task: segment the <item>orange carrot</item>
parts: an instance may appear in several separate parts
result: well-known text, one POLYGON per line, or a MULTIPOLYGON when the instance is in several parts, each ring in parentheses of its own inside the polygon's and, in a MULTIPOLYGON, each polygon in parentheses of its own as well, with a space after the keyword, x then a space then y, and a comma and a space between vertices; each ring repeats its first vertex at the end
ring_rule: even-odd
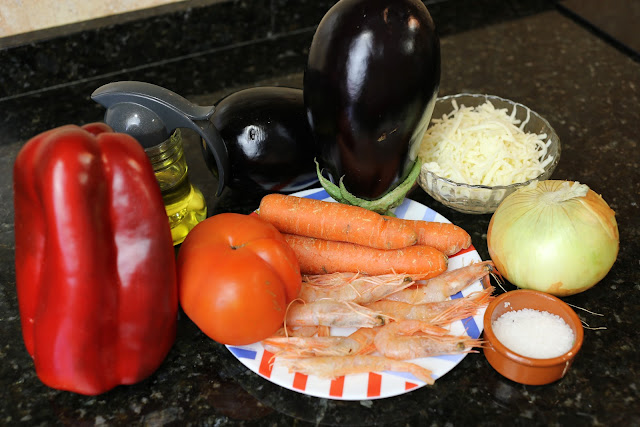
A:
POLYGON ((447 270, 448 258, 441 252, 429 246, 415 245, 401 249, 383 250, 350 243, 317 239, 298 235, 284 234, 285 238, 294 251, 303 274, 325 274, 339 272, 365 273, 371 275, 379 275, 392 273, 416 275, 416 279, 431 278, 436 276, 447 270))
POLYGON ((421 245, 432 246, 448 256, 454 255, 461 250, 466 249, 471 245, 471 237, 465 230, 460 227, 450 223, 433 222, 420 220, 415 220, 387 217, 389 219, 404 223, 413 228, 417 235, 417 244, 421 245))
POLYGON ((276 227, 282 233, 299 235, 334 241, 348 242, 380 249, 397 249, 413 245, 417 240, 416 232, 407 224, 391 220, 372 211, 359 207, 337 203, 277 194, 270 194, 262 198, 259 209, 259 216, 276 227))

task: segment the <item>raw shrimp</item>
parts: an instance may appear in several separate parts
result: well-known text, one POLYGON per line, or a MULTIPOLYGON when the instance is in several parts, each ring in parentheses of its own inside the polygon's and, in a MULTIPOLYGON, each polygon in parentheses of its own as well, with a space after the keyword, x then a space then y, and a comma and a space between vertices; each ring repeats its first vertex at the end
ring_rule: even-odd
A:
POLYGON ((419 365, 414 363, 396 360, 381 356, 369 355, 357 355, 355 356, 327 356, 306 358, 286 359, 277 359, 292 372, 298 372, 309 375, 313 375, 323 378, 331 379, 350 374, 365 373, 376 371, 385 371, 408 372, 412 374, 420 380, 428 384, 434 384, 434 380, 431 371, 419 365))
POLYGON ((316 326, 321 325, 335 327, 372 327, 381 326, 387 323, 388 317, 370 309, 351 302, 342 302, 329 299, 321 299, 308 303, 302 303, 298 301, 293 301, 288 308, 285 320, 286 327, 297 326, 316 326))
POLYGON ((348 336, 303 337, 286 337, 276 336, 268 338, 262 341, 263 346, 278 357, 289 357, 332 356, 361 355, 370 353, 375 350, 373 343, 377 328, 360 328, 348 336))
POLYGON ((400 274, 388 274, 376 276, 372 276, 355 273, 334 273, 321 275, 304 275, 299 298, 308 303, 319 299, 328 298, 338 301, 349 301, 361 304, 366 304, 380 299, 390 294, 406 288, 415 283, 412 277, 400 274))
POLYGON ((276 331, 273 336, 286 337, 312 337, 317 335, 320 336, 324 333, 319 329, 326 327, 313 326, 287 327, 283 327, 276 331))
POLYGON ((487 305, 492 298, 494 287, 489 287, 480 291, 472 293, 465 297, 446 301, 417 304, 412 304, 400 301, 384 300, 377 301, 367 305, 367 308, 377 311, 397 320, 407 319, 408 320, 418 320, 441 326, 475 315, 480 308, 487 305))
POLYGON ((490 274, 497 272, 492 261, 483 261, 485 262, 474 263, 461 268, 445 272, 440 275, 426 281, 422 285, 419 281, 415 286, 393 293, 384 299, 416 304, 445 301, 452 295, 464 289, 477 280, 482 279, 490 274))
POLYGON ((374 343, 377 351, 389 358, 400 360, 404 360, 448 354, 468 352, 473 347, 480 345, 480 341, 466 336, 455 336, 440 332, 437 327, 429 323, 415 320, 403 320, 396 322, 390 323, 379 330, 374 339, 374 343))
POLYGON ((317 328, 317 336, 320 337, 326 337, 330 336, 330 327, 325 325, 319 325, 317 328))

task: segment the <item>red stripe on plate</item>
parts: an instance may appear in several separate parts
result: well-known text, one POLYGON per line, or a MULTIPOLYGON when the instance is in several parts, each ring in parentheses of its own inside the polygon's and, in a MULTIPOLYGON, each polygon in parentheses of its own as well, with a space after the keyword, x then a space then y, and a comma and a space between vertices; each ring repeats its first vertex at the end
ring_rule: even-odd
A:
POLYGON ((367 397, 376 397, 380 396, 381 390, 381 381, 382 375, 370 372, 369 375, 367 390, 367 397))
POLYGON ((470 245, 468 248, 460 250, 459 252, 450 256, 449 258, 455 257, 469 252, 475 251, 475 249, 473 245, 470 245))
POLYGON ((331 397, 342 397, 343 393, 344 383, 345 378, 346 377, 342 376, 331 381, 329 393, 331 397))
POLYGON ((417 387, 419 385, 409 382, 405 382, 405 391, 410 390, 417 387))
POLYGON ((259 368, 259 373, 265 377, 270 378, 272 371, 273 367, 273 363, 271 363, 273 358, 274 354, 266 350, 264 350, 260 363, 259 368))
POLYGON ((295 372, 292 386, 296 389, 302 390, 303 392, 306 388, 306 385, 308 377, 306 374, 296 373, 295 372))

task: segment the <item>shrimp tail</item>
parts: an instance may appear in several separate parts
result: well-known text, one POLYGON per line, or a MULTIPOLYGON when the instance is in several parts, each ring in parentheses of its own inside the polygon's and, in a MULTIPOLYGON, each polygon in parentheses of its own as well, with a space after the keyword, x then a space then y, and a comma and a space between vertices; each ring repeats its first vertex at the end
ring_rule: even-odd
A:
POLYGON ((340 337, 271 337, 262 341, 262 344, 266 350, 274 354, 278 357, 289 358, 309 357, 319 354, 329 355, 338 352, 333 349, 339 341, 340 337))

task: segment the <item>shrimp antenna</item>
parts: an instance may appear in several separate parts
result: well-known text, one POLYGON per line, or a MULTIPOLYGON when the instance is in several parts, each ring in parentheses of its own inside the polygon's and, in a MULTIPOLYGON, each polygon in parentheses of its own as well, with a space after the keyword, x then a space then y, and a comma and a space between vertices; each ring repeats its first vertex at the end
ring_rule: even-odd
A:
POLYGON ((582 320, 580 321, 585 329, 596 331, 594 330, 605 330, 608 328, 604 326, 596 327, 591 327, 586 321, 582 320))
POLYGON ((594 312, 582 307, 568 303, 566 304, 572 307, 579 309, 593 315, 598 316, 604 316, 604 314, 594 312))
POLYGON ((503 286, 504 280, 501 274, 495 270, 489 273, 491 277, 495 280, 498 285, 502 290, 503 292, 507 292, 505 288, 503 286))

